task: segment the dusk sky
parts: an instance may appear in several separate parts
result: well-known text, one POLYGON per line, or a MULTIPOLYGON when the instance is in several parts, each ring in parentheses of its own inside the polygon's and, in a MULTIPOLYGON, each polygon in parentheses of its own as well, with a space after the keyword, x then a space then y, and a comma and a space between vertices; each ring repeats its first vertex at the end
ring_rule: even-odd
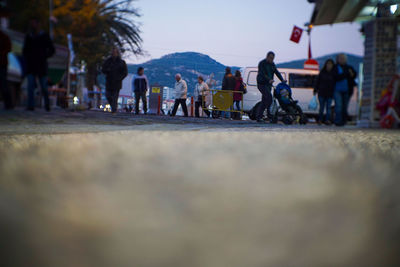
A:
MULTIPOLYGON (((314 6, 305 0, 283 0, 279 1, 265 0, 204 0, 200 1, 188 0, 140 0, 135 3, 140 8, 142 28, 143 47, 148 53, 149 57, 133 58, 127 60, 131 63, 141 63, 170 53, 192 51, 207 54, 223 64, 235 66, 255 66, 265 55, 270 49, 276 52, 276 62, 284 62, 307 57, 308 36, 304 33, 300 45, 289 41, 293 25, 303 26, 310 18, 314 6)), ((330 25, 314 27, 312 34, 312 42, 313 56, 317 57, 331 53, 344 52, 359 55, 363 55, 363 38, 359 31, 360 25, 356 23, 330 25)))

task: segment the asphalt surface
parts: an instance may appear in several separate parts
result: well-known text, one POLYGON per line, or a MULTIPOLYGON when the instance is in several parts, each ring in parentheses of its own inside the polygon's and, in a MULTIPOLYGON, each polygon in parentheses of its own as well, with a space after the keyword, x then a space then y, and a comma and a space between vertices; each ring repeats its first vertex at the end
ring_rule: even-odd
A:
POLYGON ((0 244, 3 266, 165 266, 170 267, 315 266, 400 266, 400 133, 375 129, 359 129, 354 126, 339 128, 310 124, 306 126, 262 125, 249 121, 238 121, 151 116, 113 115, 100 112, 38 111, 32 113, 19 110, 0 113, 0 224, 2 231, 0 244))

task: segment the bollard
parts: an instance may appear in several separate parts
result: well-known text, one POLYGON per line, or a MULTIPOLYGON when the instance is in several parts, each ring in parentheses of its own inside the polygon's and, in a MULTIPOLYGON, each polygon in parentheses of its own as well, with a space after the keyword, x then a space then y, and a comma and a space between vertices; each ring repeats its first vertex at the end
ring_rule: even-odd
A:
POLYGON ((157 115, 160 115, 161 105, 161 95, 158 95, 158 104, 157 111, 157 115))
POLYGON ((191 117, 194 117, 194 107, 193 106, 194 102, 194 98, 192 95, 191 100, 191 117))

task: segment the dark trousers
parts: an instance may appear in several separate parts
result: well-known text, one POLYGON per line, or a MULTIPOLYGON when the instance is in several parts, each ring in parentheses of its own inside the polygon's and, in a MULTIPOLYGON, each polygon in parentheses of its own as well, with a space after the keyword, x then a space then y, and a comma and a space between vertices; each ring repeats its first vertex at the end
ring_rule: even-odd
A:
POLYGON ((234 102, 234 106, 235 104, 237 109, 239 112, 241 110, 241 106, 240 105, 241 101, 239 100, 235 100, 234 102))
POLYGON ((140 99, 142 100, 143 106, 143 110, 146 115, 147 111, 147 104, 146 91, 142 92, 135 92, 135 113, 138 114, 139 114, 139 107, 140 99))
POLYGON ((0 92, 2 96, 4 103, 4 107, 7 109, 12 109, 13 107, 12 103, 11 94, 7 85, 7 67, 0 67, 0 92))
POLYGON ((46 111, 50 109, 49 102, 48 86, 47 81, 47 76, 38 76, 33 74, 29 74, 27 75, 28 81, 28 109, 34 109, 35 105, 34 100, 34 93, 37 86, 36 78, 38 78, 40 85, 42 95, 44 99, 46 111))
POLYGON ((210 117, 210 113, 206 108, 206 104, 204 100, 203 102, 202 96, 199 96, 199 97, 195 103, 195 115, 196 117, 200 117, 199 112, 200 107, 202 108, 204 112, 207 116, 208 117, 210 117))
POLYGON ((186 99, 175 99, 174 108, 173 106, 172 116, 175 116, 178 108, 180 104, 182 107, 182 109, 184 113, 185 118, 186 117, 188 117, 188 112, 186 104, 186 99))
POLYGON ((331 107, 333 99, 333 98, 318 96, 320 108, 319 111, 319 121, 322 122, 327 121, 331 121, 331 107), (326 114, 324 117, 324 111, 326 108, 326 114))
POLYGON ((257 86, 262 95, 261 105, 259 107, 256 118, 258 120, 263 118, 264 111, 267 109, 269 110, 270 107, 272 103, 271 86, 267 84, 258 84, 257 86))
POLYGON ((349 96, 349 92, 344 92, 336 91, 334 92, 335 106, 335 124, 339 126, 342 126, 346 124, 347 120, 347 111, 349 100, 348 102, 349 96))
POLYGON ((107 100, 111 106, 112 112, 117 112, 118 107, 118 103, 119 91, 121 90, 117 89, 119 90, 110 91, 106 91, 106 96, 107 100))

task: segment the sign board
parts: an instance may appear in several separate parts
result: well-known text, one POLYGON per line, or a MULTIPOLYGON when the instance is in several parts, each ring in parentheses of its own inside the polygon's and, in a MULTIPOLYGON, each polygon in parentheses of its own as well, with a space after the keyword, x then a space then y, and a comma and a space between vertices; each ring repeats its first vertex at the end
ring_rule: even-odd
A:
POLYGON ((152 87, 152 93, 159 94, 160 94, 161 90, 161 88, 159 87, 152 87))
POLYGON ((317 61, 314 59, 307 59, 309 60, 305 61, 304 65, 304 69, 311 70, 319 70, 319 65, 318 61, 317 61))
POLYGON ((158 109, 162 107, 163 97, 163 86, 162 86, 158 84, 155 84, 151 86, 149 96, 149 113, 152 114, 158 114, 158 109))

